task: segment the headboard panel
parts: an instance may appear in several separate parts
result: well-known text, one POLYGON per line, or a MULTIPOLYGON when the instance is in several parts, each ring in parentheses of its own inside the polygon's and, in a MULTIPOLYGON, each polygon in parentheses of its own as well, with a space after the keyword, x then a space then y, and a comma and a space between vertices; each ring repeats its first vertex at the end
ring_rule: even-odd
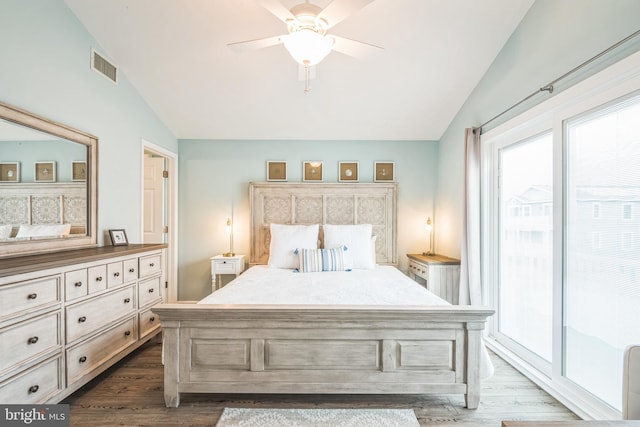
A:
POLYGON ((270 234, 270 224, 373 224, 373 234, 376 238, 376 259, 379 264, 397 264, 396 241, 396 204, 397 183, 255 183, 251 182, 250 187, 251 219, 251 247, 250 264, 266 264, 269 256, 270 234))

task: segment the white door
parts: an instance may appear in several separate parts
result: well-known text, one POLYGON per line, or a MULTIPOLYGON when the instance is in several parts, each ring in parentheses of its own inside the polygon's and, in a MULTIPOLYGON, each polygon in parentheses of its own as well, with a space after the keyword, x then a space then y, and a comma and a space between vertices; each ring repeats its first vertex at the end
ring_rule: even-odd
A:
POLYGON ((144 161, 144 181, 143 204, 143 243, 166 243, 165 224, 165 186, 163 173, 165 169, 165 159, 162 157, 153 157, 145 154, 144 161))

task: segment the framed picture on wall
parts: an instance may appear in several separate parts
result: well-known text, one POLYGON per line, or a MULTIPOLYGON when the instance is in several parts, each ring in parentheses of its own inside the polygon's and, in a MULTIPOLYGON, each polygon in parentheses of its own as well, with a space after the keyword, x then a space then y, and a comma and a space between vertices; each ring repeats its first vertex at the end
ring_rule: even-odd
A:
POLYGON ((267 161, 267 181, 287 181, 287 176, 286 161, 267 161))
POLYGON ((110 229, 109 231, 109 235, 113 246, 121 246, 128 245, 128 241, 125 230, 123 229, 110 229))
POLYGON ((41 162, 35 162, 35 169, 34 178, 35 182, 56 182, 56 161, 43 161, 41 162))
POLYGON ((0 162, 0 182, 20 182, 20 162, 0 162))
POLYGON ((395 181, 395 162, 374 162, 374 182, 380 182, 395 181))
POLYGON ((71 177, 72 175, 72 181, 86 181, 86 162, 84 161, 72 161, 72 172, 71 177))
POLYGON ((349 162, 339 162, 339 182, 359 182, 359 172, 358 174, 359 163, 354 161, 349 162))
POLYGON ((323 182, 323 161, 303 161, 303 181, 308 182, 323 182))

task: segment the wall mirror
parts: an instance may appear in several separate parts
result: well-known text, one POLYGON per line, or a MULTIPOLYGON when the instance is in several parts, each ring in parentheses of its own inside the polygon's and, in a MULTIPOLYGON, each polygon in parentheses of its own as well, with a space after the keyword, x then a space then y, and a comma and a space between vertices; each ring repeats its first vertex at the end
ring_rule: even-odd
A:
POLYGON ((5 257, 58 250, 94 246, 97 242, 97 137, 36 115, 7 104, 0 103, 0 257, 5 257))

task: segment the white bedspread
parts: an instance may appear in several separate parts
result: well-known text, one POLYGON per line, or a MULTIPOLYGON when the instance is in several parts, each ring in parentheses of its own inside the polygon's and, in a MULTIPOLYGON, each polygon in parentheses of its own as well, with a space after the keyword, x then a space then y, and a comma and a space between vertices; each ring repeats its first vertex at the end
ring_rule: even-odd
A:
POLYGON ((334 272, 300 273, 292 270, 271 268, 264 266, 254 266, 224 287, 211 294, 198 303, 203 304, 292 304, 363 305, 441 305, 449 303, 430 292, 395 268, 390 266, 378 266, 372 270, 355 270, 347 272, 334 272))

